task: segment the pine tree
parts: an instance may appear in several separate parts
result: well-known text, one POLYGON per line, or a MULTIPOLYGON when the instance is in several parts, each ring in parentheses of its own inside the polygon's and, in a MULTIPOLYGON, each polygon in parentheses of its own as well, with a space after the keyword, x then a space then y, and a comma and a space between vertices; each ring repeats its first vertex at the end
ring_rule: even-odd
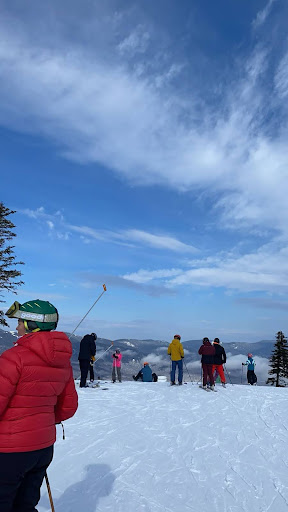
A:
MULTIPOLYGON (((8 217, 10 215, 16 213, 3 205, 0 201, 0 290, 15 291, 16 287, 22 285, 23 281, 19 280, 22 274, 21 271, 17 270, 16 266, 24 263, 15 261, 14 246, 7 243, 17 235, 12 230, 15 226, 8 217)), ((4 326, 8 326, 8 325, 4 317, 4 312, 0 310, 0 325, 4 326)))
POLYGON ((268 374, 273 376, 267 379, 267 384, 276 385, 277 388, 282 385, 286 385, 285 380, 280 380, 283 379, 288 378, 288 352, 287 339, 284 335, 282 331, 279 331, 276 336, 276 340, 272 354, 270 358, 270 365, 271 369, 269 370, 268 374))

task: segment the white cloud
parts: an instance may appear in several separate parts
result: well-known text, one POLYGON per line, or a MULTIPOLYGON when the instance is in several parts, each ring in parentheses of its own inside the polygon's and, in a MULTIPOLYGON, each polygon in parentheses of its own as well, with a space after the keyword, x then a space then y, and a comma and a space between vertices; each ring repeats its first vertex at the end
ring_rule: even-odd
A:
POLYGON ((187 269, 169 269, 149 270, 141 269, 137 272, 125 275, 124 278, 140 283, 162 281, 165 286, 173 288, 185 285, 189 286, 210 287, 223 287, 229 290, 246 291, 250 292, 255 291, 262 291, 274 293, 288 292, 288 246, 274 243, 265 245, 255 252, 242 255, 230 253, 226 254, 222 252, 215 256, 201 259, 193 260, 186 264, 191 267, 187 269))
POLYGON ((18 208, 17 212, 30 218, 36 220, 39 224, 43 223, 48 226, 49 230, 49 235, 51 238, 55 237, 59 240, 63 240, 66 241, 70 239, 70 235, 66 228, 64 224, 64 218, 62 212, 57 211, 56 213, 52 214, 47 213, 43 207, 40 207, 34 210, 30 209, 24 209, 18 208))
POLYGON ((166 278, 170 278, 177 275, 182 274, 182 270, 178 269, 171 269, 169 270, 164 269, 160 270, 150 271, 144 270, 140 270, 137 272, 123 275, 122 277, 125 279, 133 281, 137 283, 146 283, 152 280, 166 278))
POLYGON ((154 234, 141 230, 133 229, 129 229, 121 231, 98 230, 85 226, 77 226, 69 224, 68 226, 70 230, 81 234, 92 239, 116 243, 120 243, 126 245, 138 243, 138 244, 155 248, 169 250, 173 252, 197 252, 196 248, 190 245, 184 243, 171 236, 154 234))
POLYGON ((275 2, 277 0, 269 0, 265 7, 260 11, 258 12, 256 17, 253 23, 254 28, 258 28, 265 23, 265 22, 269 15, 271 11, 272 6, 275 2))
POLYGON ((41 206, 35 210, 27 209, 18 209, 18 213, 21 213, 31 218, 36 219, 40 218, 41 219, 44 217, 46 217, 46 215, 44 207, 41 206))
MULTIPOLYGON (((155 248, 164 249, 176 252, 197 252, 196 248, 190 245, 185 244, 173 237, 169 236, 152 234, 141 230, 131 229, 130 230, 124 231, 122 236, 127 236, 127 239, 133 241, 141 242, 147 245, 155 248)), ((117 236, 121 237, 122 235, 121 233, 117 236)))
POLYGON ((286 53, 280 62, 275 75, 275 87, 277 92, 278 92, 280 99, 285 101, 285 98, 287 98, 288 92, 288 53, 286 53))
POLYGON ((129 57, 134 56, 138 53, 144 53, 147 49, 150 38, 150 34, 145 28, 144 26, 138 25, 133 31, 118 44, 118 50, 120 54, 126 56, 124 57, 129 57))
MULTIPOLYGON (((287 237, 288 207, 286 199, 288 159, 288 150, 286 142, 287 116, 280 104, 279 125, 274 134, 268 133, 265 121, 270 117, 274 107, 273 91, 267 90, 264 85, 267 72, 271 83, 275 78, 275 89, 283 98, 287 89, 287 56, 283 57, 274 78, 269 67, 270 52, 257 45, 251 56, 240 63, 235 80, 231 74, 226 87, 223 80, 221 101, 212 107, 201 96, 201 89, 186 96, 171 88, 169 79, 161 82, 161 73, 137 73, 128 61, 115 58, 115 50, 138 52, 146 62, 145 45, 150 37, 144 26, 136 28, 111 50, 111 40, 101 55, 75 44, 68 53, 64 39, 56 46, 38 46, 23 28, 17 31, 9 29, 7 17, 1 24, 0 123, 21 130, 28 130, 51 138, 61 145, 65 156, 84 162, 97 162, 123 175, 130 181, 139 185, 159 184, 184 191, 204 189, 219 196, 218 209, 223 212, 223 225, 237 227, 265 226, 283 231, 287 237)), ((153 234, 130 233, 131 238, 146 236, 146 243, 168 245, 169 239, 152 239, 153 234)), ((185 64, 172 61, 162 75, 166 77, 180 72, 185 64)), ((255 22, 258 26, 266 20, 273 1, 270 0, 255 22)), ((179 253, 184 248, 179 241, 179 253)))

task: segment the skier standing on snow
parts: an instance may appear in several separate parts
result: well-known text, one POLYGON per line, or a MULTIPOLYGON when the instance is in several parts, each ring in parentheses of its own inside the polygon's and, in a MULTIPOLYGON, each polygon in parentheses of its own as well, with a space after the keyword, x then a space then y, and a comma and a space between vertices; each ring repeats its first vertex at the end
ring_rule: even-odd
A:
POLYGON ((115 383, 116 381, 116 372, 117 370, 117 375, 119 383, 120 382, 122 382, 121 377, 121 366, 122 354, 120 353, 120 349, 116 349, 115 353, 112 354, 113 361, 112 372, 112 382, 115 383))
POLYGON ((183 347, 180 341, 182 337, 178 334, 176 334, 173 339, 168 348, 167 353, 171 356, 172 366, 170 378, 171 378, 171 385, 176 385, 175 379, 176 367, 178 367, 178 384, 182 386, 183 374, 183 364, 184 352, 183 347))
MULTIPOLYGON (((91 361, 93 365, 95 360, 96 350, 96 343, 97 335, 94 333, 88 334, 83 337, 80 343, 79 353, 78 357, 80 369, 81 374, 80 387, 87 387, 86 381, 88 373, 89 368, 91 368, 91 361)), ((94 371, 92 366, 92 375, 90 374, 90 379, 94 381, 94 371)))
POLYGON ((221 380, 222 386, 226 387, 226 382, 223 367, 222 365, 226 363, 226 353, 224 348, 220 345, 220 341, 219 338, 215 338, 213 344, 213 345, 215 349, 214 362, 212 371, 214 377, 215 373, 215 369, 217 371, 219 375, 221 380))
POLYGON ((40 488, 48 467, 53 457, 53 448, 56 438, 56 424, 73 416, 77 409, 77 397, 70 360, 72 355, 72 344, 64 332, 54 332, 57 326, 58 318, 57 309, 49 302, 36 299, 20 305, 16 300, 6 313, 9 318, 18 318, 17 330, 19 338, 14 346, 1 354, 0 359, 0 512, 34 512, 40 499, 40 488))
POLYGON ((207 390, 207 378, 209 374, 210 387, 214 391, 214 384, 213 367, 215 352, 215 347, 211 345, 208 337, 204 337, 202 346, 199 348, 198 353, 202 356, 201 360, 203 373, 203 388, 207 390))
POLYGON ((142 368, 135 377, 133 374, 133 379, 136 381, 140 379, 143 381, 141 382, 151 382, 153 381, 152 372, 148 362, 144 362, 143 364, 143 368, 142 368))
POLYGON ((248 358, 246 362, 247 363, 242 363, 243 366, 247 366, 247 378, 248 384, 252 385, 256 383, 257 381, 257 377, 254 370, 256 365, 256 364, 251 353, 248 353, 248 358))

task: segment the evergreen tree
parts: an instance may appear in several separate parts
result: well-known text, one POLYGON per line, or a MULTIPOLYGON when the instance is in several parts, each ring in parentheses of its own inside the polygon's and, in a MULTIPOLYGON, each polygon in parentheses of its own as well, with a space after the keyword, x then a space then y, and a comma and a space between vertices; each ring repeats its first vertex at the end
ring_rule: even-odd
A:
MULTIPOLYGON (((22 274, 21 271, 17 270, 16 266, 24 263, 15 261, 14 246, 7 243, 17 235, 12 230, 15 226, 8 217, 15 212, 4 206, 5 205, 0 201, 0 290, 6 290, 15 292, 16 287, 22 285, 23 281, 19 280, 22 274)), ((4 317, 4 312, 0 310, 0 325, 8 326, 8 325, 4 317)))
POLYGON ((270 358, 270 368, 268 374, 273 376, 267 379, 267 384, 276 385, 277 388, 282 385, 286 385, 285 380, 282 379, 288 378, 288 352, 287 339, 284 335, 282 331, 279 331, 276 336, 276 340, 272 354, 270 358))

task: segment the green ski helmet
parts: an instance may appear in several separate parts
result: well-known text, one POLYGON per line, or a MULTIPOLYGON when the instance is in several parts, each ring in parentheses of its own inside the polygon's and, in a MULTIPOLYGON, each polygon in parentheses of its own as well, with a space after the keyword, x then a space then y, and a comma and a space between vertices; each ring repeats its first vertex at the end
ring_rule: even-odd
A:
POLYGON ((25 328, 28 332, 47 331, 56 330, 59 317, 57 309, 49 302, 37 299, 35 300, 29 301, 22 304, 16 301, 12 305, 7 311, 6 314, 9 318, 15 318, 23 320, 25 328))

